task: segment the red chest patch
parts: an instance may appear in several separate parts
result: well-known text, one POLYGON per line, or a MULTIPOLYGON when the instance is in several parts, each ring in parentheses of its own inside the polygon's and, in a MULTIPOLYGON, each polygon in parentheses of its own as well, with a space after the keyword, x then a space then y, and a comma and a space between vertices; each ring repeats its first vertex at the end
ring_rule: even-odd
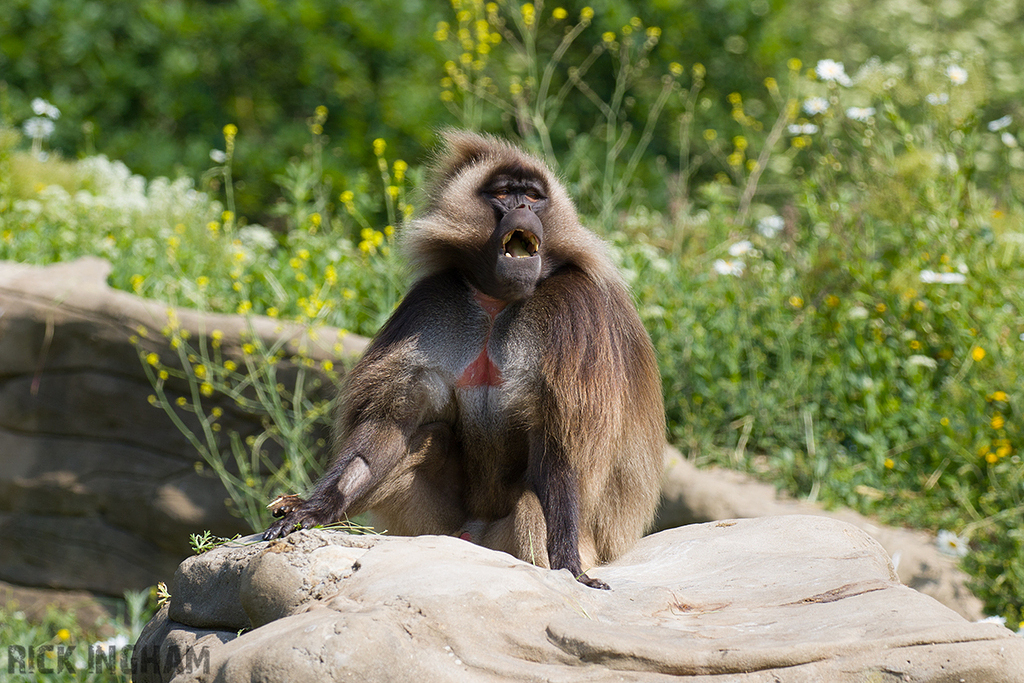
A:
MULTIPOLYGON (((489 387, 494 387, 502 385, 502 378, 500 370, 489 357, 487 349, 490 338, 490 330, 489 328, 478 357, 463 371, 456 384, 456 388, 467 388, 484 386, 489 387)), ((487 296, 479 292, 474 292, 474 298, 489 316, 492 324, 495 317, 505 307, 505 302, 487 296)))

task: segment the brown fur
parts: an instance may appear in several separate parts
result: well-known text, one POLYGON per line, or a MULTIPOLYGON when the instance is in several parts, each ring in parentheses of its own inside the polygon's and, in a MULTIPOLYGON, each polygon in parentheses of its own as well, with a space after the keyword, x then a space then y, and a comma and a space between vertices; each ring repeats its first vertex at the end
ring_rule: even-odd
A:
POLYGON ((470 534, 473 540, 544 567, 567 568, 590 586, 607 587, 582 573, 584 569, 616 558, 632 545, 650 526, 658 499, 665 428, 660 382, 651 344, 601 240, 581 226, 570 198, 544 163, 505 142, 468 133, 447 132, 447 148, 435 167, 426 214, 410 226, 404 244, 418 280, 347 379, 337 433, 335 463, 307 501, 293 497, 276 504, 275 513, 285 516, 265 534, 269 538, 289 532, 298 524, 324 523, 365 510, 374 510, 395 534, 470 534), (537 254, 496 255, 503 236, 537 233, 537 254), (494 260, 512 275, 496 274, 494 260))

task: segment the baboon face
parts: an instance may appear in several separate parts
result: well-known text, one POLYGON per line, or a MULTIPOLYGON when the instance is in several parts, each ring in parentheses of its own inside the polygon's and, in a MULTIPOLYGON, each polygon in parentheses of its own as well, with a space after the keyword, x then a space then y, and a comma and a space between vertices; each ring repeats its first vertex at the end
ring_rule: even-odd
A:
POLYGON ((480 190, 480 196, 493 210, 493 231, 483 248, 484 267, 477 269, 479 290, 488 295, 506 301, 519 300, 532 294, 542 274, 544 254, 543 245, 544 233, 543 220, 548 200, 547 193, 542 180, 522 173, 499 172, 488 180, 480 190))

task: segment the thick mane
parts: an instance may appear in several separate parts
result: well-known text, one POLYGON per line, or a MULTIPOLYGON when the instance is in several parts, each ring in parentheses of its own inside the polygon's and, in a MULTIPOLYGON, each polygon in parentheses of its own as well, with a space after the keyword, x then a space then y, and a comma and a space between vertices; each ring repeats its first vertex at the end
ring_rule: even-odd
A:
POLYGON ((572 264, 587 274, 601 286, 623 286, 620 276, 608 257, 604 242, 580 224, 573 202, 558 179, 542 160, 499 138, 449 128, 442 132, 443 147, 436 155, 427 192, 425 215, 411 224, 404 238, 406 252, 417 276, 422 277, 458 265, 459 254, 480 246, 490 233, 491 225, 485 226, 487 212, 474 212, 480 186, 497 173, 534 177, 543 182, 551 205, 551 218, 545 220, 546 251, 555 264, 572 264))

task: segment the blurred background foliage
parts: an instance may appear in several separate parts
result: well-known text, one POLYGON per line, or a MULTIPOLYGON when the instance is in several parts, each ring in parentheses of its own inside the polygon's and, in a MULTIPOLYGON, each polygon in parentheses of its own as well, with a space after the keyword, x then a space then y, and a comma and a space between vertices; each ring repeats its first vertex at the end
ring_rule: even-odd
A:
MULTIPOLYGON (((453 14, 446 4, 412 0, 369 1, 335 0, 242 0, 223 2, 191 0, 7 0, 0 12, 0 81, 7 83, 0 114, 8 124, 21 124, 32 98, 43 96, 59 108, 64 117, 50 144, 67 157, 102 152, 144 176, 200 175, 210 166, 209 151, 224 147, 218 131, 228 122, 238 125, 236 190, 239 213, 266 224, 281 189, 274 179, 291 159, 302 158, 310 142, 307 121, 317 106, 327 106, 323 168, 336 190, 358 185, 357 170, 372 162, 371 139, 387 138, 397 156, 415 163, 433 146, 436 127, 453 122, 437 95, 446 48, 432 36, 433 27, 453 14)), ((795 55, 810 63, 826 57, 856 65, 875 55, 887 60, 912 48, 924 53, 955 50, 986 55, 991 110, 1019 110, 1024 100, 1024 74, 1016 66, 1024 57, 1019 31, 1023 9, 1020 0, 975 3, 963 0, 937 2, 853 0, 823 3, 812 0, 599 0, 591 3, 595 33, 620 30, 636 15, 662 32, 651 59, 662 63, 703 64, 707 72, 707 118, 729 118, 728 94, 745 93, 748 114, 758 118, 769 104, 758 93, 764 78, 783 70, 787 60, 795 55)), ((670 100, 646 156, 675 158, 679 104, 670 100)), ((575 97, 562 110, 554 143, 565 147, 566 132, 585 130, 593 113, 583 98, 575 97)), ((656 84, 633 91, 626 107, 645 112, 657 96, 656 84)), ((594 69, 587 80, 598 93, 614 89, 613 71, 594 69)), ((565 63, 578 64, 590 53, 593 43, 576 42, 566 56, 565 63)), ((562 4, 570 17, 578 16, 587 3, 574 1, 562 4)), ((663 195, 650 198, 661 209, 670 199, 663 195)), ((515 72, 515 63, 489 66, 515 72)))

